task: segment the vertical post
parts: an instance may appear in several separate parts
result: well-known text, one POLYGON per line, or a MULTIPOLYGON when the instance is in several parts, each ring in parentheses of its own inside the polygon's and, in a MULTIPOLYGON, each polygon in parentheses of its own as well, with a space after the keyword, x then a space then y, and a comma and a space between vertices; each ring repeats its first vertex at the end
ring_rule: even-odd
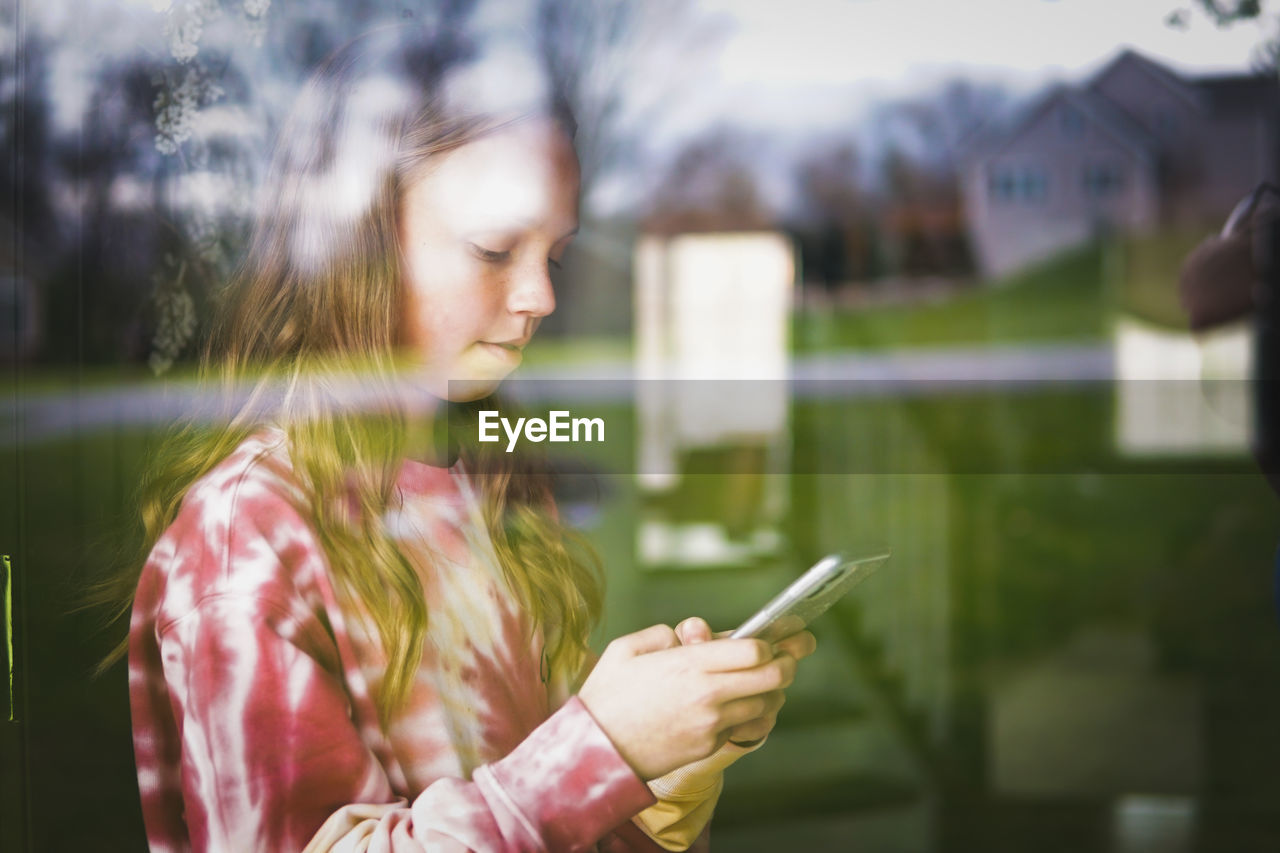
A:
POLYGON ((1273 490, 1280 494, 1280 401, 1277 397, 1277 382, 1280 372, 1280 215, 1257 216, 1254 227, 1254 265, 1258 275, 1255 296, 1256 310, 1255 317, 1253 392, 1254 401, 1253 448, 1256 459, 1273 490))
POLYGON ((9 555, 3 555, 2 559, 4 568, 4 614, 7 674, 8 722, 14 722, 16 718, 14 683, 14 656, 12 602, 12 569, 9 555))

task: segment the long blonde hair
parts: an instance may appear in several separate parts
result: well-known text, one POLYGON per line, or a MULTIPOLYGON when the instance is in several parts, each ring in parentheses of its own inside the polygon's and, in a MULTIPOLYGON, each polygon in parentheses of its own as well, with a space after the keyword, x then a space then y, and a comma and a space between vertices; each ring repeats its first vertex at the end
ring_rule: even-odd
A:
MULTIPOLYGON (((399 26, 363 36, 330 58, 305 88, 276 148, 267 207, 257 220, 246 259, 220 299, 218 320, 202 355, 200 376, 207 387, 218 388, 229 408, 216 428, 187 423, 169 437, 139 492, 146 554, 175 519, 186 491, 264 423, 264 413, 286 430, 293 470, 310 503, 311 520, 341 595, 363 607, 373 621, 388 662, 376 699, 382 724, 406 700, 421 660, 429 613, 419 577, 385 527, 383 518, 408 447, 412 422, 399 404, 394 353, 399 342, 402 290, 397 214, 402 191, 427 161, 532 113, 552 117, 573 137, 573 120, 559 99, 543 98, 537 112, 492 114, 450 103, 444 68, 420 30, 399 26), (325 188, 344 194, 356 187, 364 202, 354 212, 317 195, 325 188), (353 409, 341 390, 355 380, 367 391, 365 404, 353 409)), ((549 475, 532 461, 462 448, 463 462, 484 499, 484 519, 508 586, 534 629, 543 631, 552 668, 571 677, 586 657, 586 640, 601 610, 602 585, 596 553, 584 539, 560 523, 553 509, 549 475)), ((117 618, 129 612, 142 564, 136 559, 111 579, 98 597, 115 603, 117 618)), ((126 640, 103 662, 103 669, 125 654, 126 640)))

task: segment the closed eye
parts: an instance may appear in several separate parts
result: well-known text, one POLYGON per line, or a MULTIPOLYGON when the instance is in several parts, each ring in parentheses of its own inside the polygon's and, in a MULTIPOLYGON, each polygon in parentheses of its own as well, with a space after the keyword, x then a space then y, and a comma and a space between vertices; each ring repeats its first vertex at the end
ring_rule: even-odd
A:
POLYGON ((475 243, 469 243, 468 245, 477 258, 488 263, 500 263, 510 259, 510 251, 495 251, 487 249, 475 243))

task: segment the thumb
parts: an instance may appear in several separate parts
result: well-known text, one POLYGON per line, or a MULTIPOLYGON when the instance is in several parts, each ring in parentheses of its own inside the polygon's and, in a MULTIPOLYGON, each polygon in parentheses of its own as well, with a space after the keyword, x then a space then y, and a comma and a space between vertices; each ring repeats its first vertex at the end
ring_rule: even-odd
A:
POLYGON ((706 621, 699 617, 689 617, 678 624, 675 629, 675 633, 682 645, 691 645, 711 640, 713 636, 710 627, 706 621))
POLYGON ((626 656, 637 656, 678 646, 680 642, 675 632, 667 625, 659 624, 621 637, 614 641, 613 645, 617 646, 626 656))

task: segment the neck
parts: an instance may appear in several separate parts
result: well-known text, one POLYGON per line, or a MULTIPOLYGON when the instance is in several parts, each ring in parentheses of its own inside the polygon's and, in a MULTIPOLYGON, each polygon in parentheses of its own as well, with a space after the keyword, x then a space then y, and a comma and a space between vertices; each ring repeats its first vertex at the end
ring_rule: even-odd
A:
POLYGON ((431 411, 423 416, 413 418, 409 423, 406 449, 408 457, 434 467, 448 468, 453 466, 459 457, 460 436, 456 433, 460 428, 456 405, 448 401, 438 401, 431 411))

